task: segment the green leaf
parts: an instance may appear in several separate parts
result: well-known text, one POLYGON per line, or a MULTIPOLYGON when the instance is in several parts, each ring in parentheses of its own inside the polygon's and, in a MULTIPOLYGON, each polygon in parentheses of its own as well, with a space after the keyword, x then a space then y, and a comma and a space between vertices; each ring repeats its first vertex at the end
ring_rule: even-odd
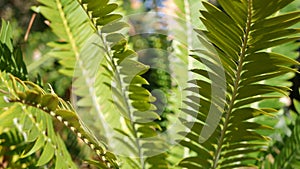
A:
POLYGON ((253 3, 253 7, 254 11, 253 18, 257 19, 258 20, 263 19, 271 15, 284 7, 293 1, 294 0, 276 0, 278 1, 267 0, 264 2, 258 0, 254 0, 253 3))
POLYGON ((110 23, 120 20, 122 17, 122 15, 116 14, 111 14, 104 16, 97 20, 97 24, 103 26, 110 23))
POLYGON ((247 16, 247 7, 245 1, 236 0, 230 1, 231 2, 222 0, 218 1, 224 9, 229 16, 234 20, 237 25, 242 27, 246 25, 242 25, 246 22, 247 16))
POLYGON ((13 35, 12 28, 10 25, 10 23, 5 21, 3 18, 1 21, 2 22, 1 26, 0 35, 0 39, 1 43, 6 44, 8 48, 11 52, 13 51, 12 36, 13 35))
POLYGON ((130 26, 126 23, 124 22, 113 22, 115 23, 108 24, 102 27, 104 28, 101 29, 102 33, 109 33, 118 31, 124 28, 130 26))
MULTIPOLYGON (((31 82, 23 81, 11 76, 3 84, 10 84, 9 80, 15 83, 14 85, 14 89, 10 89, 9 97, 9 101, 18 105, 24 107, 20 112, 23 113, 17 125, 27 125, 19 127, 21 131, 28 134, 28 141, 34 142, 28 152, 23 152, 22 158, 29 158, 29 156, 43 148, 41 155, 37 163, 37 165, 41 166, 51 162, 54 157, 58 158, 58 154, 63 155, 63 158, 68 164, 66 168, 76 168, 67 152, 66 147, 62 146, 59 139, 54 131, 51 117, 52 116, 58 119, 61 122, 68 127, 94 151, 101 158, 108 159, 102 164, 117 167, 115 154, 108 153, 104 153, 106 145, 102 142, 98 141, 85 125, 79 118, 70 104, 64 101, 55 94, 51 88, 52 94, 47 93, 37 85, 31 82), (18 98, 20 94, 25 94, 24 100, 19 100, 18 98), (42 99, 37 99, 33 96, 40 96, 42 99), (37 101, 33 105, 32 100, 37 101), (44 113, 49 113, 51 116, 48 115, 44 113), (18 88, 22 85, 21 89, 18 88)), ((0 72, 0 78, 2 81, 2 72, 0 72)), ((0 87, 4 87, 1 84, 0 87)))
POLYGON ((2 24, 0 31, 0 71, 4 71, 8 73, 10 73, 18 77, 23 80, 26 80, 28 75, 27 68, 24 62, 22 53, 20 48, 17 48, 13 46, 13 40, 12 42, 13 36, 12 28, 10 24, 10 23, 2 19, 2 24))
MULTIPOLYGON (((292 168, 296 167, 296 169, 299 165, 300 149, 299 145, 300 141, 299 133, 300 129, 300 118, 298 117, 297 117, 291 136, 285 136, 284 140, 284 146, 281 150, 279 154, 276 154, 275 158, 274 163, 271 168, 275 169, 276 168, 292 168)), ((298 101, 296 101, 296 105, 299 105, 298 101)))
POLYGON ((23 158, 27 157, 36 152, 40 149, 45 145, 45 141, 43 137, 38 137, 34 144, 34 146, 29 150, 31 151, 26 152, 23 156, 22 154, 22 158, 23 158))
POLYGON ((52 94, 45 94, 47 95, 43 95, 41 99, 41 105, 42 107, 46 107, 49 111, 53 111, 56 110, 56 109, 58 105, 59 101, 57 96, 52 94))
POLYGON ((288 88, 286 87, 280 87, 272 86, 261 84, 251 84, 253 85, 249 85, 242 87, 244 88, 239 89, 238 92, 237 99, 244 99, 248 97, 259 95, 266 94, 274 92, 283 93, 281 94, 287 95, 287 92, 288 88))
POLYGON ((295 11, 293 12, 292 12, 269 18, 264 19, 256 22, 253 24, 252 29, 259 29, 268 27, 273 29, 275 30, 277 29, 272 26, 285 25, 285 29, 293 24, 289 24, 287 25, 286 24, 292 21, 293 23, 294 21, 294 19, 299 18, 300 11, 295 11), (282 24, 283 23, 285 24, 282 24))
MULTIPOLYGON (((104 6, 105 5, 99 4, 98 7, 101 6, 102 6, 102 8, 95 10, 94 11, 92 14, 93 15, 96 17, 101 17, 111 13, 112 12, 116 9, 117 9, 118 5, 114 3, 110 4, 108 4, 104 6)), ((92 4, 91 5, 92 7, 92 4)))
POLYGON ((261 51, 287 42, 296 40, 299 30, 289 28, 299 20, 298 13, 283 14, 278 16, 273 14, 291 2, 282 0, 264 2, 257 0, 235 0, 229 1, 219 0, 222 11, 207 2, 203 2, 204 10, 199 10, 202 15, 200 19, 205 26, 205 30, 196 29, 198 38, 202 45, 200 49, 195 49, 192 56, 195 60, 197 66, 191 70, 196 76, 189 80, 190 85, 185 89, 189 92, 187 98, 184 102, 186 106, 182 110, 189 118, 178 118, 187 129, 178 133, 186 138, 179 143, 191 151, 178 165, 182 167, 193 168, 236 168, 253 166, 253 164, 259 164, 259 158, 254 158, 259 154, 263 154, 270 140, 265 134, 271 127, 257 122, 257 118, 274 118, 275 107, 259 108, 253 108, 252 103, 261 103, 266 100, 288 95, 289 88, 282 84, 264 82, 272 77, 272 80, 291 72, 298 72, 290 66, 298 66, 299 62, 282 55, 267 51, 261 51))
POLYGON ((107 34, 106 39, 109 43, 110 42, 116 43, 126 38, 125 37, 125 36, 119 33, 113 33, 108 35, 107 34))
POLYGON ((55 149, 52 144, 53 143, 51 143, 47 141, 47 142, 39 159, 36 165, 37 166, 41 166, 47 163, 52 159, 54 155, 55 149))

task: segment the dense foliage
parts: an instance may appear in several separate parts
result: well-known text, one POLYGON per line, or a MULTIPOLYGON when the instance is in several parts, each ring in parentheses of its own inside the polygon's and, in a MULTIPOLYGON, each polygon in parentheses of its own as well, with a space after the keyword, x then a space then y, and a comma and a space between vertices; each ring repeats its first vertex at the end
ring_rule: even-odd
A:
POLYGON ((215 1, 181 0, 155 1, 145 1, 145 9, 142 1, 92 0, 37 0, 37 6, 31 6, 35 14, 45 19, 48 27, 41 32, 32 32, 26 44, 15 42, 12 25, 8 21, 2 20, 0 34, 0 168, 81 168, 164 169, 171 168, 206 169, 259 168, 276 169, 300 168, 300 151, 299 137, 300 123, 300 105, 289 87, 298 92, 297 75, 300 64, 296 58, 297 41, 300 33, 299 25, 300 11, 295 8, 296 0, 221 0, 215 1), (289 99, 291 103, 284 105, 280 100, 289 99))

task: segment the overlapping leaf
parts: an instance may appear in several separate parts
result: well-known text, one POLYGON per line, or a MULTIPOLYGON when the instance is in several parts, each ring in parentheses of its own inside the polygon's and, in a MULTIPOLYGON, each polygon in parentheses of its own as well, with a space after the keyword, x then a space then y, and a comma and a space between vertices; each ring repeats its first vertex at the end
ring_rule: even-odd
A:
MULTIPOLYGON (((63 66, 61 73, 73 77, 74 81, 73 86, 73 99, 78 112, 84 120, 88 127, 102 129, 98 131, 94 131, 97 138, 106 141, 110 136, 111 131, 106 127, 105 120, 107 120, 113 125, 120 125, 118 118, 114 118, 112 114, 108 115, 103 113, 108 106, 111 110, 112 104, 106 101, 110 98, 109 93, 98 95, 95 86, 95 81, 96 77, 103 73, 98 66, 104 61, 104 56, 106 55, 105 46, 96 32, 97 31, 95 27, 93 27, 92 21, 85 12, 79 2, 71 0, 67 1, 52 1, 50 2, 42 0, 40 2, 44 5, 37 8, 50 22, 50 26, 53 32, 58 36, 59 40, 56 42, 49 43, 49 46, 53 48, 47 55, 54 57, 59 59, 59 63, 63 66), (107 102, 104 106, 100 105, 101 98, 107 102)), ((104 8, 107 10, 107 14, 101 13, 105 11, 96 10, 99 14, 104 16, 108 14, 111 9, 116 9, 116 4, 110 5, 106 8, 106 2, 101 6, 95 6, 95 8, 104 8)), ((107 90, 102 83, 102 87, 97 88, 103 93, 107 90)), ((104 77, 99 79, 107 81, 104 77)), ((123 25, 117 25, 118 29, 123 25)), ((110 29, 107 25, 106 29, 109 31, 110 29)), ((106 23, 108 19, 106 16, 106 23)), ((96 5, 102 5, 100 4, 93 4, 96 5)))
MULTIPOLYGON (((25 101, 18 103, 13 104, 13 99, 16 97, 22 97, 26 94, 23 92, 23 87, 17 85, 19 88, 17 93, 13 86, 13 82, 9 80, 7 74, 1 72, 0 76, 1 80, 1 96, 2 94, 1 101, 3 101, 1 105, 5 106, 0 112, 0 121, 6 123, 1 123, 1 127, 4 127, 4 129, 11 129, 16 128, 23 138, 24 143, 31 148, 23 149, 19 156, 20 160, 25 160, 29 158, 39 152, 41 153, 39 158, 34 165, 37 167, 40 166, 51 166, 55 168, 77 168, 73 162, 68 152, 61 139, 54 131, 51 116, 50 116, 35 108, 30 106, 32 105, 31 101, 25 101), (64 161, 62 163, 58 163, 59 159, 64 161), (26 106, 27 103, 29 107, 26 106)), ((27 94, 26 98, 30 99, 34 95, 33 91, 32 91, 25 93, 27 94)))
POLYGON ((108 1, 99 2, 91 1, 80 1, 83 7, 87 12, 93 22, 94 27, 98 29, 98 34, 102 42, 98 46, 105 52, 104 61, 100 66, 101 73, 99 73, 96 79, 96 85, 95 89, 100 100, 103 110, 110 114, 113 113, 115 114, 114 118, 121 117, 118 125, 114 125, 119 134, 115 134, 115 139, 118 141, 114 148, 117 152, 121 150, 124 155, 136 157, 138 158, 130 160, 132 165, 144 168, 149 164, 153 163, 153 161, 147 161, 146 158, 160 152, 159 151, 158 147, 162 145, 158 139, 150 139, 156 136, 159 126, 152 121, 160 117, 153 111, 156 109, 152 103, 154 99, 149 92, 141 86, 147 84, 147 81, 140 76, 142 74, 148 70, 148 67, 138 62, 136 57, 136 53, 128 48, 126 38, 121 34, 117 32, 126 25, 121 21, 120 22, 121 15, 112 13, 114 9, 108 10, 115 5, 107 3, 108 1), (106 106, 110 104, 106 102, 108 97, 111 102, 111 106, 106 106), (104 11, 102 13, 97 11, 104 11), (102 85, 105 84, 106 88, 102 85), (104 95, 106 97, 100 97, 104 95), (119 125, 123 123, 123 126, 119 125))
MULTIPOLYGON (((182 100, 187 99, 186 96, 192 92, 181 90, 191 85, 185 82, 192 79, 192 74, 189 70, 193 68, 194 62, 193 58, 189 57, 191 53, 191 49, 196 49, 199 45, 197 38, 197 33, 193 30, 196 28, 203 27, 203 25, 199 19, 200 15, 199 11, 202 7, 201 1, 195 0, 168 0, 164 2, 165 8, 163 11, 165 11, 164 19, 167 23, 169 28, 167 31, 170 38, 172 38, 172 53, 169 57, 171 64, 169 65, 172 76, 175 80, 173 82, 177 83, 179 92, 182 98, 183 99, 175 99, 174 104, 176 105, 177 111, 175 108, 175 118, 170 121, 178 120, 178 117, 182 118, 186 118, 186 115, 180 114, 180 106, 182 106, 182 100)), ((179 148, 183 153, 183 147, 179 146, 174 147, 170 151, 170 157, 176 165, 184 157, 184 153, 180 154, 175 157, 171 154, 177 154, 179 148)), ((176 124, 179 130, 184 129, 185 125, 180 125, 180 123, 176 124)))
POLYGON ((203 45, 203 48, 195 50, 194 58, 206 67, 194 69, 193 72, 201 77, 190 82, 195 86, 186 89, 192 92, 198 94, 198 96, 191 96, 189 101, 186 102, 189 108, 182 110, 195 118, 195 121, 182 120, 185 125, 190 128, 190 132, 181 132, 182 135, 186 135, 189 140, 184 140, 180 143, 194 152, 198 155, 189 157, 181 161, 180 166, 190 168, 233 168, 253 166, 258 159, 254 158, 256 153, 264 150, 264 146, 267 142, 268 138, 258 133, 259 130, 265 130, 271 128, 251 121, 253 118, 264 115, 270 115, 274 110, 270 108, 259 109, 251 107, 250 104, 253 103, 287 94, 288 89, 284 86, 279 86, 263 84, 262 81, 268 79, 280 76, 288 72, 293 72, 290 66, 300 64, 295 61, 279 54, 264 51, 265 49, 279 45, 297 39, 295 35, 300 30, 288 28, 299 21, 299 12, 284 14, 273 16, 275 12, 289 4, 292 0, 287 1, 281 0, 274 1, 270 0, 266 1, 252 0, 238 0, 228 1, 218 0, 225 12, 223 12, 209 3, 202 2, 206 10, 201 10, 202 17, 200 18, 206 27, 206 31, 196 30, 199 34, 199 39, 203 45), (214 44, 214 48, 210 47, 210 43, 214 44), (222 84, 226 81, 226 86, 222 84))
POLYGON ((170 14, 165 17, 169 25, 170 29, 168 30, 168 34, 173 38, 172 45, 174 49, 173 55, 180 59, 178 60, 176 59, 172 60, 172 64, 170 66, 176 78, 181 86, 179 87, 185 88, 186 82, 191 76, 188 71, 188 69, 192 69, 194 63, 192 58, 188 57, 191 53, 191 49, 196 49, 200 44, 197 39, 197 34, 193 30, 202 26, 203 28, 203 25, 199 19, 200 15, 199 10, 203 7, 200 1, 194 0, 170 0, 165 2, 167 14, 170 14), (176 8, 170 13, 170 12, 175 4, 176 8))
POLYGON ((118 164, 116 162, 116 157, 106 150, 105 144, 103 142, 99 142, 83 123, 70 105, 52 93, 47 93, 38 86, 29 81, 22 81, 17 78, 10 76, 10 80, 7 79, 5 74, 1 75, 2 84, 6 84, 4 89, 8 90, 5 96, 7 102, 14 103, 18 103, 19 106, 12 106, 6 109, 6 111, 1 115, 9 121, 8 125, 12 123, 26 136, 25 140, 29 142, 35 142, 32 148, 23 154, 23 158, 43 148, 43 151, 37 165, 39 166, 47 164, 55 155, 58 168, 62 167, 67 168, 72 167, 73 163, 67 164, 65 163, 61 164, 57 162, 58 158, 70 158, 68 153, 65 148, 60 139, 54 132, 52 124, 51 116, 54 117, 72 130, 80 138, 100 157, 99 165, 101 164, 103 168, 118 168, 118 164), (11 113, 16 108, 22 109, 15 112, 20 112, 20 117, 12 116, 11 113), (29 106, 28 108, 21 106, 22 104, 29 106), (64 149, 64 153, 60 151, 64 149))
MULTIPOLYGON (((45 6, 40 7, 41 12, 51 23, 51 27, 56 34, 61 40, 60 44, 56 43, 49 44, 59 50, 53 51, 50 54, 61 59, 60 63, 68 70, 63 72, 71 76, 74 71, 74 94, 80 97, 76 106, 84 110, 89 110, 89 114, 85 113, 83 116, 90 127, 94 129, 93 131, 100 131, 96 135, 105 141, 113 136, 112 126, 126 131, 123 133, 133 131, 131 137, 138 141, 137 132, 142 134, 138 137, 153 135, 150 133, 155 133, 156 123, 144 123, 134 124, 129 121, 134 120, 127 117, 134 115, 138 117, 148 117, 138 112, 146 113, 146 109, 150 108, 149 117, 152 120, 159 117, 155 113, 150 111, 153 109, 151 94, 140 86, 147 81, 140 77, 141 71, 145 72, 147 68, 143 65, 133 59, 127 59, 135 55, 133 51, 127 49, 125 37, 121 34, 117 32, 127 25, 120 21, 121 15, 113 13, 117 5, 106 0, 107 1, 55 1, 48 3, 41 1, 45 6), (124 116, 125 123, 128 124, 128 129, 121 129, 120 115, 124 116), (78 4, 80 4, 80 10, 78 4)), ((113 141, 107 141, 108 146, 118 149, 113 141)), ((133 145, 136 147, 142 148, 140 145, 133 145)), ((133 144, 142 144, 135 141, 133 144)), ((137 150, 141 152, 137 156, 142 155, 141 150, 137 150)))

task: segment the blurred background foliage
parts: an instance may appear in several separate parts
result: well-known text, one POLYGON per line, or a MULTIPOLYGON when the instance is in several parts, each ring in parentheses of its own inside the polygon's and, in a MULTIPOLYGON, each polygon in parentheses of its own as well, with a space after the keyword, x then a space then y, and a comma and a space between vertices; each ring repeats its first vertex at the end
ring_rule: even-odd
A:
POLYGON ((50 83, 57 92, 58 95, 66 99, 69 99, 68 93, 69 95, 68 87, 71 83, 71 79, 67 78, 68 77, 61 78, 61 75, 56 71, 60 66, 56 60, 45 55, 50 49, 46 45, 47 43, 56 39, 55 35, 51 31, 47 25, 47 22, 43 16, 39 14, 35 14, 30 8, 33 6, 39 4, 35 1, 31 0, 0 0, 0 17, 5 20, 9 21, 12 26, 13 30, 13 41, 15 45, 21 47, 23 52, 23 56, 27 66, 29 72, 31 72, 29 78, 34 81, 40 81, 40 84, 43 84, 43 82, 50 83))
MULTIPOLYGON (((168 114, 174 113, 172 107, 173 102, 169 97, 169 92, 178 86, 172 81, 172 70, 170 67, 170 55, 175 47, 171 39, 168 35, 167 23, 161 13, 162 11, 175 12, 172 6, 174 2, 170 0, 116 0, 122 7, 121 11, 128 15, 151 12, 156 13, 157 24, 153 27, 146 27, 142 24, 146 22, 142 16, 130 20, 134 25, 129 32, 130 37, 129 43, 138 54, 141 62, 151 66, 150 71, 143 75, 151 85, 145 86, 158 100, 154 103, 158 108, 157 113, 161 115, 162 119, 158 121, 164 132, 168 124, 168 114), (142 33, 144 32, 155 32, 153 33, 142 33), (160 31, 161 34, 155 33, 160 31)), ((47 86, 48 82, 60 97, 70 100, 70 88, 72 79, 62 75, 57 71, 60 67, 58 60, 45 54, 50 50, 46 44, 55 40, 59 40, 50 30, 45 19, 41 14, 35 14, 30 10, 31 6, 38 5, 34 0, 0 0, 0 17, 10 22, 13 28, 14 40, 14 45, 22 48, 23 56, 30 74, 29 79, 37 82, 42 86, 47 86), (26 31, 29 36, 25 39, 26 31), (33 20, 32 24, 29 23, 33 20)), ((265 83, 275 83, 286 84, 293 89, 289 97, 273 100, 269 100, 253 106, 264 107, 275 107, 280 111, 275 118, 262 117, 257 121, 274 127, 276 131, 270 131, 269 135, 273 139, 267 152, 261 154, 260 158, 267 158, 265 161, 273 162, 276 157, 288 138, 290 137, 300 110, 300 105, 296 100, 300 101, 299 89, 300 81, 299 75, 290 74, 282 77, 265 81, 265 83)), ((64 127, 57 123, 56 127, 61 133, 64 139, 67 140, 66 145, 76 162, 77 156, 84 156, 85 153, 75 136, 64 127)), ((300 42, 298 41, 275 47, 272 51, 283 54, 299 61, 300 59, 300 42)), ((294 1, 280 12, 285 12, 294 11, 300 8, 299 1, 294 1)), ((216 0, 210 0, 213 4, 218 5, 216 0)), ((264 166, 268 169, 269 163, 265 162, 264 166)), ((300 28, 300 22, 293 27, 300 28)), ((23 140, 13 140, 20 143, 23 140)))
POLYGON ((150 66, 150 70, 142 76, 151 84, 149 85, 143 86, 150 91, 157 99, 154 103, 157 108, 156 112, 162 117, 158 122, 162 128, 162 132, 165 131, 168 124, 167 115, 173 113, 172 108, 167 105, 172 105, 169 95, 174 84, 172 84, 172 81, 170 65, 170 55, 172 51, 172 41, 168 35, 168 24, 164 15, 163 11, 165 0, 132 0, 128 1, 123 1, 122 6, 126 13, 129 17, 129 22, 133 24, 129 33, 130 37, 129 41, 139 56, 139 61, 145 64, 150 66), (155 13, 153 17, 144 17, 147 12, 155 13), (130 17, 130 15, 134 15, 134 17, 130 17), (153 22, 153 24, 147 24, 153 22))

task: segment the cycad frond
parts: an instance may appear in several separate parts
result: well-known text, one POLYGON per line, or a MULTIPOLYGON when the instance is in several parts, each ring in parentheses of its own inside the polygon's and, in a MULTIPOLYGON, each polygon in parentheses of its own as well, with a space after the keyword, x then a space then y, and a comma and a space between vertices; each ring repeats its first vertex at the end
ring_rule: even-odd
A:
POLYGON ((56 163, 59 167, 57 168, 74 168, 73 162, 69 159, 70 157, 63 142, 54 132, 52 124, 51 116, 55 117, 58 120, 73 131, 80 138, 100 157, 100 165, 104 168, 118 168, 116 162, 116 158, 113 154, 106 152, 106 148, 104 143, 97 140, 89 131, 70 105, 52 93, 47 93, 38 86, 29 81, 22 81, 12 76, 11 75, 9 80, 7 74, 1 73, 2 94, 4 94, 5 101, 9 102, 10 107, 6 107, 5 111, 1 113, 1 117, 6 119, 9 123, 8 124, 14 123, 20 131, 20 132, 25 134, 27 142, 35 142, 33 147, 28 151, 24 153, 24 157, 30 155, 43 147, 44 150, 37 164, 38 166, 47 164, 55 155, 56 163), (11 115, 12 110, 20 113, 20 118, 8 119, 15 117, 11 115), (69 164, 64 163, 71 161, 72 162, 69 164), (17 103, 12 106, 11 103, 17 103), (21 106, 25 105, 29 107, 21 106))
MULTIPOLYGON (((60 59, 59 63, 64 67, 60 71, 64 74, 73 77, 74 81, 73 86, 73 99, 80 98, 75 102, 78 112, 83 118, 88 127, 96 128, 100 128, 100 131, 94 133, 98 138, 108 143, 106 139, 110 137, 111 131, 105 126, 106 114, 103 113, 106 105, 106 107, 112 107, 112 105, 108 103, 104 106, 100 105, 100 99, 103 98, 107 102, 110 93, 105 93, 106 88, 103 84, 99 84, 103 87, 96 88, 96 79, 102 81, 107 81, 107 78, 97 78, 102 72, 98 66, 105 60, 104 58, 106 54, 106 48, 97 33, 97 28, 93 26, 93 21, 83 9, 79 2, 71 0, 67 1, 51 1, 51 4, 47 1, 41 0, 42 6, 39 7, 40 12, 51 22, 50 26, 53 32, 58 36, 59 40, 56 42, 49 43, 49 46, 53 48, 47 55, 60 59), (99 89, 103 94, 97 95, 99 89), (94 127, 89 124, 98 126, 94 127), (94 118, 96 115, 98 118, 94 118), (91 118, 92 122, 89 121, 91 118)), ((117 126, 120 124, 117 118, 113 118, 112 114, 109 118, 115 121, 108 121, 113 125, 117 126)), ((99 1, 103 5, 98 6, 95 10, 104 8, 106 4, 99 1)), ((116 5, 108 5, 115 10, 116 5)))
MULTIPOLYGON (((99 98, 104 94, 108 94, 113 106, 109 107, 105 106, 109 103, 102 103, 102 105, 106 107, 106 112, 115 114, 114 118, 121 117, 119 123, 122 122, 126 125, 118 127, 114 126, 119 133, 114 136, 119 141, 117 145, 130 150, 130 154, 127 154, 128 151, 122 153, 135 157, 131 159, 132 163, 136 166, 143 168, 153 164, 153 160, 146 160, 148 156, 158 155, 160 151, 158 147, 163 146, 159 139, 151 139, 157 136, 159 128, 159 125, 152 121, 160 117, 153 111, 157 108, 152 103, 155 99, 148 90, 147 90, 141 86, 149 83, 140 75, 147 71, 148 67, 137 61, 137 54, 128 48, 126 38, 121 34, 117 32, 125 26, 120 20, 121 15, 113 13, 114 9, 113 4, 109 4, 108 1, 101 2, 87 1, 81 1, 83 7, 90 18, 93 21, 94 27, 98 29, 98 34, 102 42, 99 45, 101 49, 104 49, 105 54, 104 58, 105 58, 100 67, 101 73, 96 80, 96 91, 99 98), (103 91, 103 83, 107 86, 106 91, 103 91), (107 77, 106 81, 99 77, 107 77), (102 10, 106 12, 98 12, 102 10)), ((165 161, 159 160, 165 165, 165 161)))
POLYGON ((3 130, 8 129, 16 129, 22 135, 24 143, 28 144, 30 148, 24 148, 22 152, 20 152, 19 156, 20 160, 25 159, 32 158, 32 155, 36 154, 37 152, 41 152, 39 159, 34 162, 36 162, 35 166, 52 166, 58 168, 76 168, 76 166, 71 159, 67 150, 63 142, 59 136, 55 134, 54 129, 52 122, 51 116, 48 115, 37 109, 33 107, 33 102, 35 101, 37 94, 34 90, 22 91, 22 87, 16 84, 14 85, 14 80, 8 78, 7 74, 1 72, 0 75, 1 87, 0 85, 1 91, 0 93, 1 97, 1 104, 5 107, 1 107, 0 114, 0 120, 6 123, 2 123, 3 130), (15 90, 17 86, 20 87, 18 91, 15 90), (15 102, 20 102, 18 103, 14 103, 15 102))
MULTIPOLYGON (((66 57, 62 58, 61 62, 68 70, 67 75, 74 71, 74 94, 80 97, 77 103, 78 108, 90 111, 81 115, 94 122, 92 123, 86 123, 95 130, 100 130, 95 134, 105 141, 110 148, 119 149, 112 141, 107 141, 115 134, 108 124, 122 131, 126 131, 115 135, 130 137, 129 140, 134 140, 131 144, 137 148, 138 154, 133 155, 141 158, 140 159, 139 165, 143 165, 146 152, 142 152, 141 148, 146 149, 139 140, 139 138, 152 136, 156 134, 157 124, 150 121, 160 117, 153 111, 156 108, 151 103, 154 99, 148 91, 141 86, 148 83, 140 75, 148 69, 148 67, 136 61, 135 53, 127 48, 127 43, 123 35, 118 31, 124 28, 126 24, 120 21, 122 16, 113 12, 119 6, 106 0, 104 1, 56 1, 52 3, 41 2, 47 7, 41 8, 41 12, 46 18, 50 20, 52 29, 62 40, 63 44, 50 44, 59 51, 50 53, 55 56, 64 56, 61 54, 66 52, 66 57), (128 127, 122 128, 122 122, 126 123, 128 127), (79 17, 72 17, 74 14, 78 13, 79 17), (84 36, 80 36, 79 32, 84 34, 84 36), (63 31, 59 26, 64 27, 63 31), (77 8, 80 3, 80 9, 77 8), (150 119, 143 119, 145 117, 150 119)), ((116 140, 121 140, 117 137, 116 140)))
POLYGON ((190 127, 191 132, 181 132, 181 134, 186 135, 189 140, 184 140, 180 143, 196 153, 196 156, 189 157, 181 161, 180 166, 190 168, 233 168, 253 166, 258 159, 254 158, 256 153, 264 150, 264 145, 266 145, 268 138, 258 133, 259 130, 269 129, 270 128, 250 120, 261 115, 269 115, 275 110, 271 109, 259 109, 251 107, 249 104, 278 96, 278 95, 287 94, 288 88, 281 86, 268 85, 260 83, 264 80, 276 77, 295 70, 288 67, 294 65, 298 65, 299 63, 284 56, 274 53, 269 53, 263 50, 299 38, 286 36, 299 32, 299 30, 289 29, 289 27, 299 21, 299 12, 290 13, 277 16, 271 16, 277 11, 293 1, 277 0, 278 1, 269 0, 265 1, 253 0, 234 0, 230 1, 218 0, 225 12, 223 12, 209 3, 203 2, 205 9, 200 11, 202 15, 201 19, 207 29, 206 31, 197 30, 199 33, 199 39, 206 49, 195 49, 195 53, 192 57, 198 62, 202 63, 207 68, 198 68, 191 70, 200 77, 191 81, 193 86, 188 88, 194 95, 189 97, 190 100, 186 102, 190 109, 183 109, 188 114, 193 116, 196 121, 191 121, 183 120, 183 124, 190 127), (277 93, 277 95, 267 96, 271 93, 277 93), (213 43, 214 47, 210 47, 209 43, 213 43), (208 42, 204 37, 208 37, 208 42))
POLYGON ((90 22, 81 7, 77 1, 67 0, 69 1, 58 1, 50 0, 52 1, 38 0, 42 5, 37 8, 36 11, 39 11, 45 18, 49 20, 51 28, 53 32, 58 38, 57 42, 52 42, 48 44, 53 50, 46 54, 59 59, 59 63, 64 67, 59 71, 62 73, 69 76, 73 76, 74 72, 74 68, 77 62, 81 61, 80 54, 82 48, 91 35, 96 31, 91 27, 90 22))

